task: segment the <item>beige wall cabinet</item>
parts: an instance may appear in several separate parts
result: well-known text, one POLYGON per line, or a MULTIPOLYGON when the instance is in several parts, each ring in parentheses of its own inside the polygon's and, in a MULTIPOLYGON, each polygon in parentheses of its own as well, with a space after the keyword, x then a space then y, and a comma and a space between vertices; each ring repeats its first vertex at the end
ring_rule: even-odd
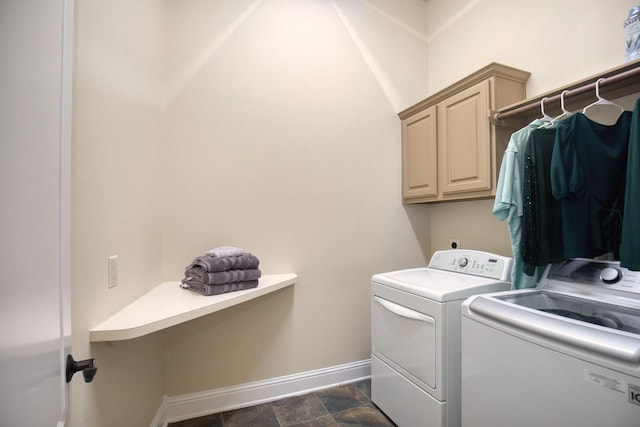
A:
POLYGON ((515 129, 509 129, 492 124, 491 115, 498 109, 522 100, 526 97, 525 85, 530 73, 494 63, 399 113, 402 124, 402 194, 404 203, 416 203, 484 198, 494 196, 501 159, 510 135, 515 129))

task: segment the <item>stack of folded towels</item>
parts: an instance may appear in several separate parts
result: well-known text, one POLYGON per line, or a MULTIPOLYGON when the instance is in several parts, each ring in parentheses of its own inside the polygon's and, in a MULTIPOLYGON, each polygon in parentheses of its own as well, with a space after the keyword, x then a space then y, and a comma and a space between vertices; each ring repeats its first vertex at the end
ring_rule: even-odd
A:
POLYGON ((204 254, 195 258, 191 264, 185 268, 185 277, 182 281, 181 286, 207 296, 257 287, 261 272, 258 268, 259 264, 258 258, 240 248, 229 246, 222 246, 209 250, 204 254))

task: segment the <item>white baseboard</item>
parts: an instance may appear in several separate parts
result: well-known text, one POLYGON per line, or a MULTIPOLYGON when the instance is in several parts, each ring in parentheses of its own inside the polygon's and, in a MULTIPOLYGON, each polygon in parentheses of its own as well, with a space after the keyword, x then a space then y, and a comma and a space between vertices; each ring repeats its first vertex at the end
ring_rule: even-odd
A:
POLYGON ((167 403, 168 398, 165 394, 161 405, 158 409, 149 427, 167 427, 167 423, 168 424, 166 415, 167 403))
POLYGON ((370 378, 372 362, 368 359, 360 361, 271 379, 200 392, 168 397, 164 399, 162 405, 153 421, 152 427, 165 426, 170 422, 178 421, 267 402, 283 398, 307 393, 333 386, 350 383, 370 378))

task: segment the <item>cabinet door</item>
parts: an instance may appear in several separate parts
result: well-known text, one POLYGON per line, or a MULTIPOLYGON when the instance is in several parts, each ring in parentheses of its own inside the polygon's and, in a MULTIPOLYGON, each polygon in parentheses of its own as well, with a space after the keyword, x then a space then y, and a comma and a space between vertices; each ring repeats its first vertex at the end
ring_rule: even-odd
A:
POLYGON ((402 121, 402 193, 404 201, 412 201, 409 199, 437 197, 437 146, 436 107, 432 106, 402 121))
POLYGON ((440 146, 440 158, 439 163, 441 192, 444 196, 467 192, 491 190, 491 147, 490 124, 488 117, 490 106, 490 82, 486 80, 456 94, 438 104, 439 110, 438 127, 440 146))

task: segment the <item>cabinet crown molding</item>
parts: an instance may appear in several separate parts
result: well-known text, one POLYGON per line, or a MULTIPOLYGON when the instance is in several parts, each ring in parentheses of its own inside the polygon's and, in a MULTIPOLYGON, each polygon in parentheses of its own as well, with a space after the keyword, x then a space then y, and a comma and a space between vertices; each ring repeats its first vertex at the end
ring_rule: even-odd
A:
POLYGON ((398 113, 401 120, 411 116, 417 112, 448 98, 454 94, 463 90, 491 77, 498 77, 523 83, 527 81, 531 73, 512 67, 498 63, 493 62, 430 96, 398 113))

